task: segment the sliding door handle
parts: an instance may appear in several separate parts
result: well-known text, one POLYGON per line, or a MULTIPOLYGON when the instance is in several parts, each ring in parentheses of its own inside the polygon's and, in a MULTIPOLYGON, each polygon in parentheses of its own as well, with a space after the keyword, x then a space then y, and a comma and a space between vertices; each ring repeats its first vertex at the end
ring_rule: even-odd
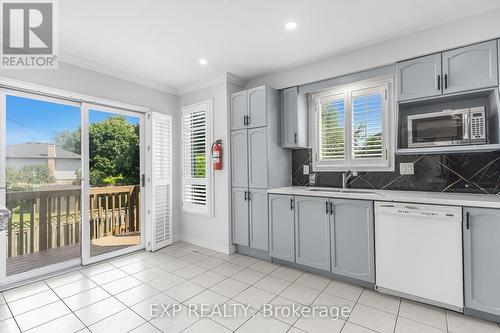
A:
POLYGON ((334 213, 334 209, 333 202, 330 202, 330 215, 333 215, 334 213))
POLYGON ((244 200, 247 201, 248 200, 247 195, 247 191, 244 191, 244 200))
POLYGON ((468 211, 466 214, 466 229, 469 230, 470 228, 470 214, 468 211))
POLYGON ((290 209, 293 210, 294 208, 294 203, 293 200, 294 202, 293 198, 290 198, 290 209))
POLYGON ((441 75, 438 75, 437 78, 437 90, 440 91, 441 89, 441 75))
POLYGON ((444 89, 448 89, 448 74, 445 74, 444 77, 444 89))
POLYGON ((329 215, 329 203, 327 200, 325 203, 325 211, 326 215, 329 215))

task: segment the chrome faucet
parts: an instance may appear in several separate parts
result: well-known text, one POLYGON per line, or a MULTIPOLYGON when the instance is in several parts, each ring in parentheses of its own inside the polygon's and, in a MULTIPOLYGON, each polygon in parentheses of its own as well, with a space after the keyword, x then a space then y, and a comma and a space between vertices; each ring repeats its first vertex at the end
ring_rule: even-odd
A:
POLYGON ((349 170, 342 174, 342 177, 343 189, 345 189, 347 188, 349 184, 348 183, 350 179, 357 176, 358 175, 357 171, 351 171, 349 170))

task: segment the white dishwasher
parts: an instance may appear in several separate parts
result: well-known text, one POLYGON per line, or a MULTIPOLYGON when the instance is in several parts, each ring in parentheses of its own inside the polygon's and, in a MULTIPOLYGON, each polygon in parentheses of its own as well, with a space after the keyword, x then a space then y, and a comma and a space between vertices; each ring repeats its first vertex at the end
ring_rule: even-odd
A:
POLYGON ((376 282, 377 289, 381 292, 424 302, 458 311, 463 311, 462 233, 462 207, 413 204, 409 203, 399 203, 375 202, 375 226, 376 282))

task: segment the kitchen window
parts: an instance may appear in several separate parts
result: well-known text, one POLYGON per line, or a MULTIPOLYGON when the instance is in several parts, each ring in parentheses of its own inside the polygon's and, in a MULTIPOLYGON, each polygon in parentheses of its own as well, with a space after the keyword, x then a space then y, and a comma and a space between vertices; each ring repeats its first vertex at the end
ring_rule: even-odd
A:
POLYGON ((183 210, 189 212, 210 215, 212 198, 211 191, 211 167, 209 155, 210 151, 212 114, 212 101, 207 101, 197 104, 182 107, 182 169, 183 174, 182 181, 182 202, 183 210))
POLYGON ((391 112, 393 108, 393 78, 386 78, 360 82, 338 88, 311 94, 314 111, 313 171, 394 171, 393 159, 394 147, 390 125, 392 121, 391 112))

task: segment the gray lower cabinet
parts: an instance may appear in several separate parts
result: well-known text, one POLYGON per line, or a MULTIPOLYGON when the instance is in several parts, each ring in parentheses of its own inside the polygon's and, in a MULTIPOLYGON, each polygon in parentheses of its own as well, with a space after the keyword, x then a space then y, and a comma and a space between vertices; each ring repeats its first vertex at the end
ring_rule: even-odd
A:
POLYGON ((463 231, 464 239, 464 279, 465 301, 465 313, 478 315, 486 319, 498 321, 500 318, 500 209, 474 208, 470 208, 464 207, 464 227, 463 231))
POLYGON ((330 219, 331 243, 332 272, 339 275, 372 283, 375 283, 374 258, 374 225, 373 202, 364 200, 355 200, 333 199, 333 214, 330 219))
POLYGON ((269 253, 271 257, 287 261, 294 262, 295 258, 294 234, 295 230, 294 225, 294 199, 292 195, 269 194, 269 235, 270 239, 269 246, 269 253))
POLYGON ((246 246, 249 246, 249 213, 247 197, 247 188, 232 188, 232 205, 231 209, 232 227, 233 233, 232 237, 233 239, 233 243, 246 246))
POLYGON ((397 64, 398 84, 398 100, 401 101, 420 98, 436 96, 442 94, 441 75, 441 53, 440 53, 402 62, 397 64))
POLYGON ((477 89, 498 86, 498 66, 497 41, 494 40, 444 52, 442 54, 443 72, 444 86, 443 93, 451 93, 477 89))
POLYGON ((248 190, 249 216, 250 242, 250 247, 260 250, 268 251, 268 234, 269 230, 268 221, 268 207, 267 190, 253 189, 248 190))
POLYGON ((296 263, 326 271, 330 271, 330 258, 329 213, 328 209, 330 202, 327 198, 300 196, 295 196, 295 233, 296 255, 296 263))

